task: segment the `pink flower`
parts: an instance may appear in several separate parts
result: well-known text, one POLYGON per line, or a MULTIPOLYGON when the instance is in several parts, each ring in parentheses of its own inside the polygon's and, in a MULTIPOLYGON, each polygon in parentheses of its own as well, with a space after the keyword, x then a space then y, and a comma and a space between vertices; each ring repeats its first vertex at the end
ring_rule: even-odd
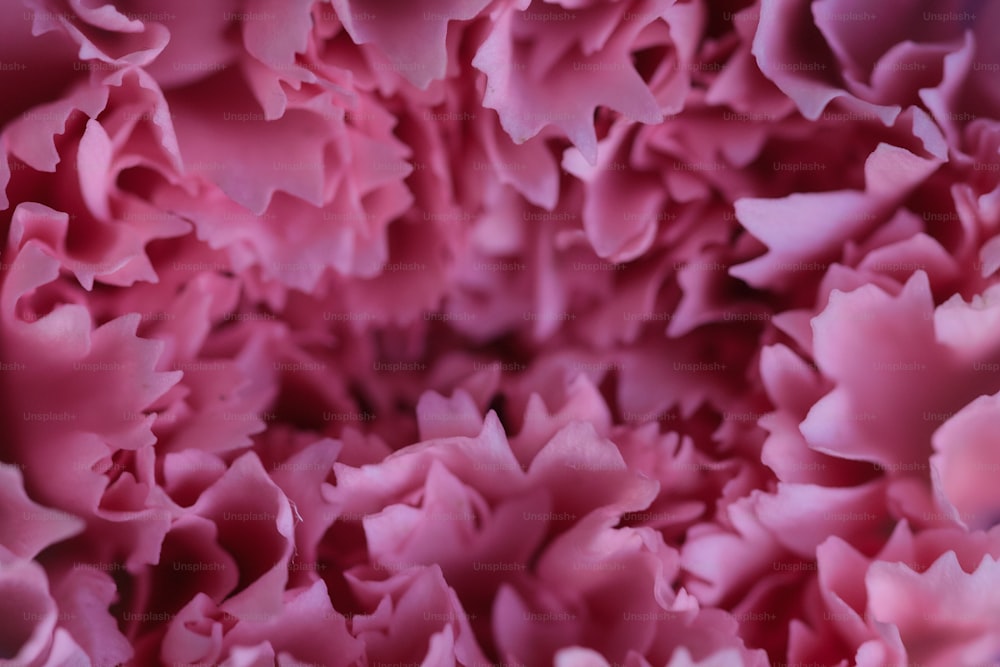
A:
POLYGON ((362 591, 389 576, 436 564, 461 605, 458 618, 469 622, 477 651, 500 655, 501 660, 542 664, 559 646, 584 641, 611 660, 623 661, 630 650, 662 656, 667 646, 654 640, 656 626, 684 643, 679 627, 693 623, 691 636, 717 646, 708 627, 724 621, 700 616, 668 588, 677 566, 677 555, 649 528, 611 528, 630 512, 643 510, 656 493, 657 483, 631 473, 611 442, 601 439, 589 424, 570 420, 547 431, 552 434, 527 440, 548 418, 528 416, 519 439, 508 444, 494 415, 488 415, 482 431, 462 437, 443 437, 453 422, 460 430, 475 407, 460 393, 448 402, 425 396, 418 410, 422 423, 437 433, 437 439, 402 449, 380 463, 359 468, 335 465, 337 484, 325 491, 342 525, 333 534, 347 536, 347 526, 360 520, 366 563, 346 571, 355 599, 370 609, 379 598, 366 602, 362 591))
POLYGON ((1000 656, 992 591, 1000 552, 993 429, 1000 395, 996 296, 1000 254, 1000 105, 994 7, 974 0, 872 7, 852 0, 681 1, 669 0, 439 0, 415 4, 254 0, 98 5, 74 0, 25 0, 0 7, 0 321, 0 663, 10 666, 268 664, 649 667, 988 663, 1000 656))

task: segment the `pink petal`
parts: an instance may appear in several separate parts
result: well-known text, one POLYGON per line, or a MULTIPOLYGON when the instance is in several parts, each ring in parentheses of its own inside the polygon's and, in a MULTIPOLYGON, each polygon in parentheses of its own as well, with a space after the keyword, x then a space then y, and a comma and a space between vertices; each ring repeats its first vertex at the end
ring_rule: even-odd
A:
POLYGON ((0 522, 0 532, 3 536, 2 546, 25 560, 33 559, 48 546, 67 539, 81 532, 84 527, 84 521, 68 515, 65 521, 38 520, 50 516, 58 516, 54 511, 32 501, 24 490, 24 482, 20 467, 5 464, 0 467, 0 522))
POLYGON ((434 80, 444 76, 446 68, 445 38, 449 20, 471 20, 488 4, 488 0, 440 0, 430 5, 400 7, 393 3, 384 1, 359 3, 348 0, 334 0, 333 6, 345 28, 357 44, 374 43, 397 67, 396 71, 417 87, 424 89, 434 80))

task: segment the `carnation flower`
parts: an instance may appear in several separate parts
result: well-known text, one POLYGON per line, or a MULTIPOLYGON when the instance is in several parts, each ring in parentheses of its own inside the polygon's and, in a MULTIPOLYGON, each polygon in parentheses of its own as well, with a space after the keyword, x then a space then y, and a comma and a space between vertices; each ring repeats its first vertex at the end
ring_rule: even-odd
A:
POLYGON ((1000 555, 1000 497, 994 489, 1000 356, 996 333, 1000 232, 1000 107, 995 5, 974 0, 871 6, 849 0, 442 0, 401 6, 349 0, 211 0, 196 4, 24 0, 0 6, 0 658, 2 666, 225 665, 692 667, 816 664, 846 666, 992 664, 1000 655, 995 587, 1000 555))

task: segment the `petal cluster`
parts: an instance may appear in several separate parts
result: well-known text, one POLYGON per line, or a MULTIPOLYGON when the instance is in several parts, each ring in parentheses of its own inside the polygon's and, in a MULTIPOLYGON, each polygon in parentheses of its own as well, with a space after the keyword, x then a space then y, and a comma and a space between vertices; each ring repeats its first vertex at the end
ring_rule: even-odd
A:
POLYGON ((9 0, 0 13, 0 667, 336 665, 346 667, 764 667, 768 665, 995 665, 1000 658, 1000 444, 1000 41, 1000 5, 983 0, 902 0, 882 5, 847 0, 223 0, 89 3, 80 0, 9 0))

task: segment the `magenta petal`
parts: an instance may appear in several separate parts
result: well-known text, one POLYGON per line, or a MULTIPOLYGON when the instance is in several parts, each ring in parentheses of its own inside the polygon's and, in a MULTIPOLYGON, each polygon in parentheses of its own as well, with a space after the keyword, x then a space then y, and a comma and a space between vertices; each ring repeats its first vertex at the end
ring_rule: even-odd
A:
POLYGON ((309 33, 312 27, 310 11, 312 3, 308 0, 298 0, 294 2, 283 2, 279 0, 249 0, 244 6, 244 10, 248 15, 263 17, 257 20, 248 20, 243 22, 243 39, 248 51, 254 56, 268 65, 277 67, 289 65, 294 62, 295 54, 304 52, 307 46, 309 33))
POLYGON ((31 0, 25 4, 33 9, 33 33, 37 35, 52 31, 63 31, 79 45, 79 56, 81 60, 99 59, 105 62, 121 65, 146 65, 164 50, 170 38, 169 30, 161 22, 132 20, 109 4, 94 8, 81 0, 71 0, 66 3, 50 0, 31 0))
POLYGON ((987 555, 971 573, 963 571, 952 551, 940 557, 927 571, 919 574, 902 564, 874 563, 866 576, 870 609, 875 621, 890 624, 897 628, 910 660, 944 665, 948 660, 964 659, 978 661, 986 660, 1000 648, 1000 637, 995 630, 1000 619, 1000 607, 989 593, 1000 573, 996 560, 987 555))
MULTIPOLYGON (((522 143, 539 133, 547 125, 558 126, 591 164, 597 161, 597 140, 592 121, 594 109, 600 105, 608 106, 640 122, 657 123, 662 117, 654 98, 627 58, 625 51, 632 36, 640 27, 641 21, 632 21, 597 53, 580 53, 575 60, 566 53, 552 71, 552 75, 543 86, 527 71, 532 67, 522 62, 528 47, 517 44, 521 23, 532 25, 530 15, 508 9, 502 14, 473 60, 473 65, 488 76, 483 105, 497 110, 504 128, 516 144, 522 143)), ((545 55, 551 60, 558 56, 554 50, 545 55)), ((534 48, 545 48, 544 42, 534 48)))
POLYGON ((884 527, 893 521, 886 514, 884 504, 884 484, 879 481, 863 486, 848 488, 826 488, 808 484, 779 484, 777 493, 758 495, 756 504, 761 523, 772 531, 778 541, 792 551, 809 558, 821 543, 830 536, 836 536, 867 550, 879 543, 884 527))
POLYGON ((283 590, 288 578, 288 565, 293 549, 293 510, 282 492, 269 478, 255 455, 247 454, 236 461, 226 474, 201 496, 192 510, 214 522, 219 528, 219 542, 236 558, 243 590, 226 600, 221 608, 235 616, 274 613, 280 610, 283 590))
POLYGON ((333 6, 345 28, 357 44, 374 43, 397 66, 396 71, 418 88, 427 88, 431 81, 444 76, 446 69, 445 39, 449 21, 472 19, 488 4, 488 0, 438 0, 428 5, 399 6, 389 1, 359 2, 352 0, 334 0, 333 6))
POLYGON ((59 542, 79 533, 84 527, 84 522, 76 517, 68 516, 66 521, 50 521, 38 520, 45 517, 47 512, 54 516, 55 513, 32 501, 24 490, 23 476, 19 467, 3 464, 0 468, 0 505, 3 509, 0 519, 0 544, 18 557, 30 560, 49 545, 59 542))
POLYGON ((930 459, 935 471, 935 485, 956 513, 956 519, 973 530, 986 530, 1000 523, 1000 495, 995 492, 992 482, 1000 468, 1000 456, 993 445, 992 429, 1000 409, 1000 395, 980 397, 951 417, 934 433, 933 442, 937 454, 930 459))
POLYGON ((287 592, 284 610, 270 620, 261 621, 255 618, 241 621, 226 634, 224 643, 229 646, 252 645, 266 639, 278 655, 285 658, 281 662, 293 660, 343 666, 354 664, 363 651, 363 642, 349 634, 345 619, 334 611, 325 585, 319 580, 306 589, 287 592))
POLYGON ((33 665, 42 660, 52 641, 57 622, 58 608, 49 593, 49 584, 44 568, 32 561, 19 559, 5 549, 0 549, 0 616, 5 621, 0 631, 5 661, 9 660, 11 665, 33 665))
POLYGON ((762 0, 759 26, 753 42, 753 52, 761 71, 795 102, 804 116, 815 121, 831 101, 842 97, 848 107, 858 113, 875 114, 885 125, 890 125, 902 109, 898 106, 885 106, 872 104, 856 98, 828 80, 833 68, 827 61, 810 49, 814 44, 815 37, 802 29, 801 25, 811 23, 808 14, 810 5, 802 0, 762 0))
POLYGON ((107 609, 120 598, 117 586, 108 573, 94 570, 73 569, 53 589, 53 596, 59 605, 61 621, 60 625, 72 635, 73 639, 95 663, 115 664, 130 659, 134 652, 125 635, 120 632, 117 621, 107 609))

